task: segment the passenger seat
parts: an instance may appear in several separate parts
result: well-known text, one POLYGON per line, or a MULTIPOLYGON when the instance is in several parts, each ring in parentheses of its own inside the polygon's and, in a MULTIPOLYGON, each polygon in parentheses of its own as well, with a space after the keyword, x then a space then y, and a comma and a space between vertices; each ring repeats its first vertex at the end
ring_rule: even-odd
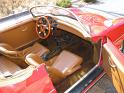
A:
MULTIPOLYGON (((81 63, 83 62, 83 58, 66 50, 63 50, 58 56, 55 60, 51 66, 46 66, 49 74, 51 78, 54 83, 58 83, 59 82, 63 79, 77 70, 81 67, 81 63)), ((32 65, 38 66, 42 63, 44 62, 42 60, 38 55, 34 54, 30 54, 26 56, 26 61, 32 65)))

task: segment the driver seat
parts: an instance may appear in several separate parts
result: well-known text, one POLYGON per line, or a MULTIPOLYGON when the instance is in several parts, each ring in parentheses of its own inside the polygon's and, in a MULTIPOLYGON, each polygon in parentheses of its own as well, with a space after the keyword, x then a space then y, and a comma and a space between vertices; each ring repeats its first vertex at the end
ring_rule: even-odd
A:
POLYGON ((19 51, 15 49, 11 46, 5 43, 0 43, 0 53, 5 56, 9 59, 11 60, 17 64, 21 67, 23 68, 27 67, 28 64, 24 62, 25 60, 26 55, 30 54, 28 53, 33 53, 39 55, 40 56, 44 54, 44 53, 49 51, 47 48, 42 45, 38 43, 36 43, 30 47, 27 48, 21 51, 19 51))
MULTIPOLYGON (((50 76, 52 80, 55 84, 59 82, 63 79, 77 70, 81 67, 81 64, 83 60, 82 57, 79 56, 68 51, 64 50, 55 58, 54 57, 54 63, 53 61, 52 63, 52 64, 48 66, 48 64, 46 67, 50 76)), ((40 57, 38 55, 34 54, 30 54, 26 56, 26 61, 32 65, 37 66, 38 66, 42 63, 44 63, 40 57)), ((50 61, 49 60, 50 64, 52 59, 52 62, 53 60, 52 58, 50 61)))

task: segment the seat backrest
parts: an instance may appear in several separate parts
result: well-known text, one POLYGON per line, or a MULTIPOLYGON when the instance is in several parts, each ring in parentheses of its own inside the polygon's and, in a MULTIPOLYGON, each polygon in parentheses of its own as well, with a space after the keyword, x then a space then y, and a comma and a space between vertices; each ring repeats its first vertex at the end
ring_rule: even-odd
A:
POLYGON ((70 52, 65 50, 63 50, 57 58, 53 64, 52 67, 55 68, 61 72, 66 76, 72 73, 78 69, 79 69, 81 62, 82 64, 83 59, 81 57, 70 52))
POLYGON ((26 50, 27 54, 26 52, 25 56, 30 53, 36 54, 40 56, 44 54, 44 53, 49 51, 49 49, 39 43, 35 43, 34 45, 23 50, 24 53, 26 50))
POLYGON ((43 63, 43 62, 40 56, 36 54, 31 53, 27 55, 25 59, 25 62, 30 65, 37 66, 38 66, 43 63))

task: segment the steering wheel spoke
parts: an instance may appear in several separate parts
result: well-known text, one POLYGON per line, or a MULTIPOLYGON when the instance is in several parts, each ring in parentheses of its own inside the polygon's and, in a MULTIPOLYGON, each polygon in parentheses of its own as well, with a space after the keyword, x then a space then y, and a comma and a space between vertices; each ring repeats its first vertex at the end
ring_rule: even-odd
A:
POLYGON ((51 30, 54 30, 54 28, 57 28, 57 24, 55 20, 50 16, 42 16, 37 19, 39 20, 36 20, 36 31, 38 35, 41 39, 45 39, 48 38, 51 32, 51 30))
POLYGON ((38 35, 41 39, 45 39, 50 35, 51 29, 51 23, 50 25, 49 21, 46 16, 41 16, 41 18, 40 16, 36 22, 36 31, 38 35))

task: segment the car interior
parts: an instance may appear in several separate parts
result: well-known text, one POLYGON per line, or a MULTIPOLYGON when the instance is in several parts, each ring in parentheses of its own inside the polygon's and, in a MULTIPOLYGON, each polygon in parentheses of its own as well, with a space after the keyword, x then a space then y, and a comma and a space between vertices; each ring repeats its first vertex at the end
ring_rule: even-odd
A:
POLYGON ((23 23, 20 24, 15 27, 5 30, 0 33, 0 81, 5 80, 8 78, 12 78, 14 74, 15 73, 21 70, 26 69, 31 65, 37 67, 41 64, 43 63, 46 65, 46 69, 52 81, 58 92, 62 93, 74 84, 96 65, 99 61, 101 45, 101 41, 94 43, 89 39, 85 39, 82 34, 72 27, 60 23, 56 20, 54 20, 54 18, 47 16, 42 16, 44 17, 40 17, 36 22, 36 20, 30 21, 23 23))

